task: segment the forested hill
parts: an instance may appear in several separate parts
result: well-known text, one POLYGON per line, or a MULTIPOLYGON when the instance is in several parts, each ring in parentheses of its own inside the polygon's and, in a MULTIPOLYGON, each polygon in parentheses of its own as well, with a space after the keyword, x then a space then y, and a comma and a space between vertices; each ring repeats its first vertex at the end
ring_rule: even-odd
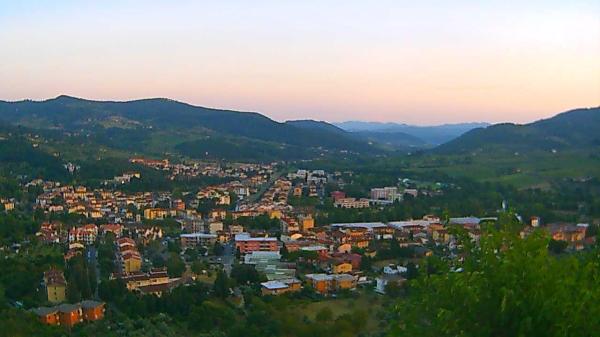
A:
POLYGON ((545 151, 586 150, 600 148, 600 108, 577 109, 565 112, 550 118, 523 125, 513 124, 499 124, 472 130, 454 140, 440 146, 433 151, 439 153, 448 154, 481 151, 492 151, 503 150, 521 152, 540 150, 545 151))
POLYGON ((182 151, 189 155, 206 154, 202 142, 209 139, 213 154, 219 157, 219 149, 235 145, 244 158, 246 150, 266 149, 269 156, 276 157, 290 151, 307 155, 310 149, 344 150, 358 152, 369 152, 377 149, 366 142, 326 128, 308 128, 298 127, 288 123, 280 123, 258 113, 215 109, 196 106, 163 98, 137 100, 124 102, 104 101, 94 101, 66 96, 60 96, 46 101, 32 101, 28 100, 15 102, 0 101, 0 120, 7 123, 41 129, 52 129, 87 133, 110 146, 126 147, 138 151, 148 150, 158 137, 171 145, 169 149, 182 151))

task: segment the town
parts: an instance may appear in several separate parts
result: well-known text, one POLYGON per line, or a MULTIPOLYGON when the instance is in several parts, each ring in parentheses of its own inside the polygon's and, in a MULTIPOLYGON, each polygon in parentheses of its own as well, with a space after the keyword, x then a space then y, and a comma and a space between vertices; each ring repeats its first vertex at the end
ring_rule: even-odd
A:
MULTIPOLYGON (((351 171, 326 172, 320 169, 288 169, 280 163, 265 164, 171 163, 167 160, 132 158, 129 162, 159 171, 172 179, 184 177, 211 176, 227 178, 225 182, 190 191, 159 191, 125 192, 117 188, 143 178, 139 172, 129 171, 104 182, 98 189, 37 179, 26 182, 19 188, 36 194, 28 206, 13 198, 1 199, 2 211, 8 213, 32 207, 30 211, 45 219, 33 236, 5 244, 0 250, 4 259, 16 259, 51 247, 62 253, 62 259, 48 264, 43 273, 30 276, 38 278, 39 288, 25 290, 43 295, 11 302, 18 308, 28 308, 44 324, 69 328, 104 319, 106 310, 115 310, 103 290, 107 283, 118 282, 129 292, 138 296, 164 297, 177 288, 189 286, 199 282, 215 289, 227 279, 236 279, 222 285, 225 298, 241 298, 241 289, 255 289, 257 295, 264 297, 295 294, 324 301, 369 293, 382 298, 396 298, 407 280, 415 278, 427 257, 454 258, 460 250, 459 236, 464 235, 473 243, 478 244, 484 226, 493 226, 499 218, 468 214, 458 218, 429 213, 418 219, 389 219, 379 221, 332 222, 326 215, 332 212, 359 212, 365 209, 380 210, 411 200, 443 195, 453 185, 442 182, 420 182, 399 176, 394 186, 372 186, 364 196, 347 196, 343 189, 357 175, 351 171)), ((512 215, 521 224, 520 237, 526 237, 538 229, 548 232, 557 251, 579 251, 595 245, 597 224, 544 223, 538 215, 527 219, 512 215)))

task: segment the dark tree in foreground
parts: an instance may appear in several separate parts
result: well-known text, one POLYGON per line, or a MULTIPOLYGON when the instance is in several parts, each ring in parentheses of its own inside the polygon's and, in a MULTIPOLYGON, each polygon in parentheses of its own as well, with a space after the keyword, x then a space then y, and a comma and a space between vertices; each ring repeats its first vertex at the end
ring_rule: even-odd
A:
POLYGON ((556 256, 550 253, 548 248, 549 240, 544 232, 538 231, 522 240, 513 230, 501 230, 489 229, 483 232, 479 247, 466 242, 464 251, 465 259, 460 272, 456 272, 458 265, 451 265, 456 261, 448 261, 445 267, 437 265, 432 274, 422 273, 420 277, 409 284, 409 297, 397 306, 397 317, 389 336, 595 336, 600 330, 600 289, 597 282, 600 278, 599 249, 576 255, 556 256))

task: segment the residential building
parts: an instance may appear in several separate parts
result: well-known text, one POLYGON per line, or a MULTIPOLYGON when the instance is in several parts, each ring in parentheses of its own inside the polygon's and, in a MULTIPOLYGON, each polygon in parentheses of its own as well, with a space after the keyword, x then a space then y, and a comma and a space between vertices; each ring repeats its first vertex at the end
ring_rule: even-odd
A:
POLYGON ((108 233, 113 233, 116 238, 120 238, 122 235, 123 227, 119 224, 106 224, 100 226, 100 231, 104 236, 108 233))
POLYGON ((235 235, 235 241, 236 249, 240 251, 240 253, 244 254, 255 251, 279 251, 279 247, 277 238, 271 237, 253 237, 248 233, 241 233, 235 235))
POLYGON ((119 238, 116 243, 118 249, 117 256, 117 263, 120 268, 120 273, 127 274, 137 272, 141 270, 142 263, 142 259, 140 254, 136 247, 135 242, 130 238, 125 237, 123 238, 119 238))
POLYGON ((121 278, 125 283, 128 290, 133 291, 138 291, 144 294, 153 294, 160 297, 165 292, 170 290, 171 286, 166 268, 159 268, 153 269, 150 272, 146 273, 137 272, 121 276, 121 278))
POLYGON ((314 218, 310 215, 299 216, 299 221, 301 230, 305 232, 313 228, 314 228, 315 222, 314 218))
POLYGON ((354 276, 349 274, 337 274, 333 275, 329 274, 306 274, 306 278, 310 285, 318 292, 323 294, 327 294, 333 291, 340 290, 348 289, 348 290, 357 288, 356 287, 358 279, 354 276))
POLYGON ((341 199, 337 199, 334 203, 334 206, 338 208, 349 208, 347 209, 356 208, 368 208, 370 205, 369 200, 364 198, 359 199, 351 198, 339 198, 341 199))
POLYGON ((60 324, 62 326, 68 327, 72 327, 77 324, 83 322, 83 315, 81 307, 79 304, 69 304, 65 303, 57 306, 60 324))
POLYGON ((348 262, 341 260, 337 260, 335 259, 330 262, 331 272, 335 274, 341 274, 348 273, 352 272, 353 268, 352 264, 348 262))
POLYGON ((337 200, 346 198, 346 196, 345 192, 341 191, 333 191, 332 193, 331 191, 331 196, 335 202, 337 200))
POLYGON ((59 310, 55 307, 40 307, 32 310, 35 315, 37 316, 41 323, 48 325, 60 325, 60 319, 58 311, 59 310))
POLYGON ((65 301, 66 297, 66 291, 67 283, 64 276, 63 272, 56 269, 50 269, 44 273, 44 285, 46 290, 47 296, 48 301, 52 303, 60 303, 65 301))
POLYGON ((301 290, 301 282, 294 278, 289 278, 291 279, 274 280, 261 283, 261 291, 262 295, 278 295, 290 292, 295 292, 301 290))
POLYGON ((90 300, 86 300, 81 302, 80 304, 82 308, 83 316, 84 320, 89 321, 93 321, 100 320, 104 318, 105 308, 105 303, 103 302, 94 301, 90 300))
POLYGON ((148 208, 144 210, 144 218, 150 220, 158 219, 162 219, 166 218, 169 214, 169 211, 165 209, 159 208, 148 208))
POLYGON ((184 249, 190 248, 194 248, 198 246, 206 247, 210 247, 215 244, 217 238, 217 234, 193 233, 187 234, 181 234, 180 237, 181 243, 181 247, 184 249))
POLYGON ((81 242, 87 245, 91 245, 95 242, 98 234, 98 227, 93 224, 88 224, 81 227, 72 227, 69 232, 69 242, 81 242))
POLYGON ((371 197, 371 199, 378 200, 395 201, 399 199, 398 191, 398 187, 385 187, 381 188, 372 188, 370 193, 371 197))

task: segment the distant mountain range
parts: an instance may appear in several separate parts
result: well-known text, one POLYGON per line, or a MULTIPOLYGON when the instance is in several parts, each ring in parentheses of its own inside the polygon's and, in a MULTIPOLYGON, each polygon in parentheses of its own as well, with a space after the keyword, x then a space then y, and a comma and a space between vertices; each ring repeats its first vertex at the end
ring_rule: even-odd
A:
POLYGON ((43 130, 46 137, 52 137, 56 144, 52 151, 64 152, 67 146, 78 146, 80 154, 82 147, 97 149, 101 146, 130 153, 162 156, 166 153, 199 158, 257 161, 305 159, 332 155, 377 155, 411 151, 415 149, 430 149, 431 153, 448 154, 481 151, 497 151, 558 150, 600 147, 600 108, 572 110, 547 119, 524 125, 510 124, 465 123, 434 126, 415 126, 395 123, 351 122, 332 124, 323 121, 299 120, 280 123, 258 113, 215 109, 196 106, 163 98, 147 99, 123 102, 87 100, 68 96, 60 96, 44 101, 27 100, 15 102, 0 101, 0 124, 4 123, 7 129, 21 127, 20 133, 30 133, 43 130))
POLYGON ((455 139, 436 148, 433 152, 442 153, 461 153, 479 151, 486 151, 491 153, 501 151, 525 152, 538 150, 547 151, 582 150, 596 149, 600 148, 600 107, 595 108, 579 109, 564 112, 550 118, 523 125, 507 123, 494 125, 484 128, 474 129, 455 139))
POLYGON ((414 147, 433 147, 447 142, 473 129, 483 127, 490 125, 489 123, 470 123, 448 124, 433 126, 419 126, 395 123, 390 123, 354 121, 348 121, 334 124, 340 128, 358 135, 362 135, 372 140, 384 143, 393 142, 400 138, 400 144, 407 145, 414 147))
POLYGON ((200 158, 204 157, 249 160, 290 159, 307 158, 326 152, 380 153, 382 149, 327 123, 322 123, 322 127, 307 127, 300 122, 278 123, 259 113, 212 109, 161 98, 122 102, 89 100, 67 96, 42 101, 27 100, 15 102, 0 101, 0 121, 14 125, 21 125, 29 128, 58 130, 74 134, 84 134, 89 138, 111 147, 147 153, 160 152, 173 152, 200 158))

